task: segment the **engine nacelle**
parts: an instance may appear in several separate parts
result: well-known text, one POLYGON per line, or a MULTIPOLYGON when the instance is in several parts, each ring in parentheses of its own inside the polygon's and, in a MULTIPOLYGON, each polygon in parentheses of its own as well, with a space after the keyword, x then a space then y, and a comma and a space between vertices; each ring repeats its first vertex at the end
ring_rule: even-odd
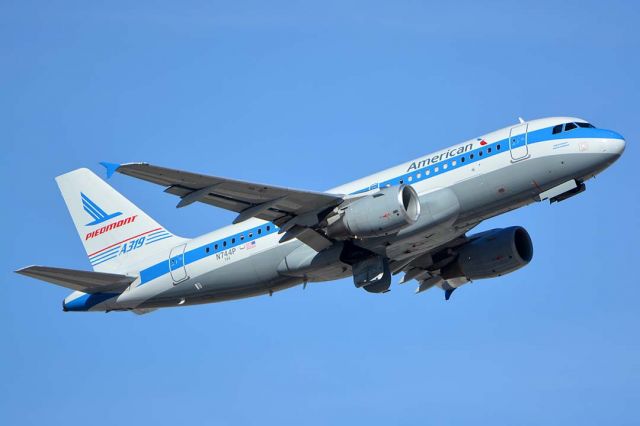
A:
POLYGON ((470 280, 497 277, 512 272, 525 266, 531 261, 533 254, 533 246, 529 234, 524 228, 518 226, 501 229, 494 229, 478 235, 476 239, 461 246, 458 250, 458 258, 443 268, 440 275, 445 279, 457 277, 465 277, 470 280))
POLYGON ((367 238, 383 236, 395 233, 401 229, 415 223, 420 215, 420 204, 417 192, 409 185, 400 185, 386 188, 348 204, 341 211, 339 217, 327 226, 327 235, 332 238, 346 238, 350 237, 367 238))

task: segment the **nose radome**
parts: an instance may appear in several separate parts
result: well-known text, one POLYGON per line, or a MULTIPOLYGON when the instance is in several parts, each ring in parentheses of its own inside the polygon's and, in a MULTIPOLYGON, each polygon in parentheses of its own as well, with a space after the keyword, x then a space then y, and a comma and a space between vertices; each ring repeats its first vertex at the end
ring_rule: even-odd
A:
POLYGON ((602 141, 603 152, 619 156, 624 152, 625 146, 625 141, 624 137, 620 134, 614 131, 610 130, 599 129, 599 136, 602 141))
POLYGON ((626 144, 625 140, 622 138, 618 139, 612 139, 608 142, 610 145, 610 151, 615 154, 619 156, 624 152, 626 144))
POLYGON ((619 156, 624 152, 625 147, 626 143, 624 137, 620 134, 614 131, 608 131, 607 139, 608 151, 619 156))

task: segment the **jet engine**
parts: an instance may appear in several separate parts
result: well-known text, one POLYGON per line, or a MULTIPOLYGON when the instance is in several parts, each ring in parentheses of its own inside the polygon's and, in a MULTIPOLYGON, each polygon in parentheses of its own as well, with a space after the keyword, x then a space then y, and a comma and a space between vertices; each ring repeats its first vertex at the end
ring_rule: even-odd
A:
POLYGON ((442 268, 441 273, 442 278, 447 279, 459 277, 464 277, 470 280, 497 277, 514 271, 523 267, 531 261, 533 254, 533 246, 529 234, 524 228, 518 226, 501 229, 495 229, 470 237, 470 241, 457 249, 458 255, 454 261, 442 268))
POLYGON ((327 227, 327 235, 332 238, 347 238, 351 237, 364 238, 378 237, 395 233, 401 229, 415 223, 420 215, 420 202, 416 192, 411 186, 405 185, 384 188, 373 194, 363 197, 340 208, 338 215, 331 218, 327 227))

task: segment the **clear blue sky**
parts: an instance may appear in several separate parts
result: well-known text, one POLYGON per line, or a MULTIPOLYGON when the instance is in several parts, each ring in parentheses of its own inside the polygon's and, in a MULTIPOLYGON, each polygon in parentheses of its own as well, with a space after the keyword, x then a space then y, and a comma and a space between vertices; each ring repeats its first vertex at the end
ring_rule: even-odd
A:
MULTIPOLYGON (((0 177, 5 187, 1 217, 7 238, 1 258, 0 313, 0 424, 187 424, 254 425, 275 424, 458 425, 479 424, 566 425, 637 424, 640 420, 639 262, 640 210, 638 185, 640 6, 634 1, 437 2, 399 1, 246 2, 0 1, 0 177), (376 296, 356 289, 349 279, 242 301, 160 311, 141 317, 130 314, 64 314, 60 303, 68 291, 11 273, 30 263, 82 269, 90 267, 54 181, 54 176, 82 166, 101 172, 98 161, 143 161, 206 173, 315 190, 322 190, 518 121, 554 115, 575 115, 624 134, 628 142, 626 154, 615 166, 588 184, 586 193, 557 205, 537 204, 483 223, 479 229, 523 224, 535 242, 535 260, 526 268, 501 279, 477 282, 461 290, 446 304, 439 290, 415 296, 413 283, 376 296)), ((118 175, 109 182, 175 233, 192 237, 231 222, 232 213, 198 204, 176 211, 176 199, 152 185, 118 175)))

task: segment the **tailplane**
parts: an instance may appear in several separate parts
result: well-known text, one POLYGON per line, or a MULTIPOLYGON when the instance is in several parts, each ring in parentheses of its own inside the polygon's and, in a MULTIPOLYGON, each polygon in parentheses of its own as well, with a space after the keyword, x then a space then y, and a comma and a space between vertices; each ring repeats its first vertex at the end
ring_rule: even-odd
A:
POLYGON ((162 252, 183 242, 182 238, 175 236, 88 169, 81 168, 57 177, 56 180, 94 271, 123 274, 130 273, 144 265, 149 257, 157 257, 158 252, 162 252))

